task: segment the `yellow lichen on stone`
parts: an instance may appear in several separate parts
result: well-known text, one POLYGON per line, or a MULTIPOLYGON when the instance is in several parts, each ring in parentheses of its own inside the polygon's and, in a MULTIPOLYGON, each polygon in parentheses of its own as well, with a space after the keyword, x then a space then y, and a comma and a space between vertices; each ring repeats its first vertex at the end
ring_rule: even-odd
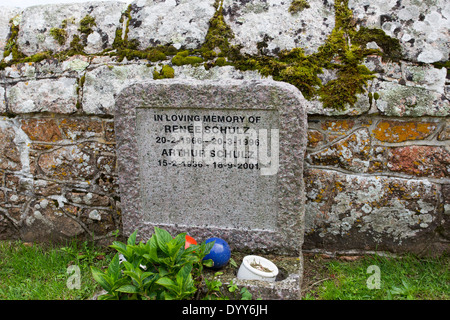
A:
POLYGON ((431 122, 419 122, 413 121, 409 122, 399 121, 380 121, 377 125, 373 132, 375 138, 380 141, 394 143, 403 142, 409 140, 422 140, 429 136, 436 128, 436 124, 431 122))

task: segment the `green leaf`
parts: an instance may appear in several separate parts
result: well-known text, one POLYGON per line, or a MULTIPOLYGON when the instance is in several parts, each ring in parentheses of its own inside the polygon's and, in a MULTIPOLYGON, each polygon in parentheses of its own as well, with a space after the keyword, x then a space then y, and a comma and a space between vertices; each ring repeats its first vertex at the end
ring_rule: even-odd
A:
POLYGON ((157 252, 158 252, 158 245, 156 239, 156 235, 154 234, 147 243, 148 247, 147 253, 142 256, 149 261, 151 263, 159 263, 159 260, 157 252))
POLYGON ((234 280, 231 280, 228 286, 228 291, 232 293, 236 291, 238 288, 238 286, 232 281, 234 280))
POLYGON ((167 249, 167 245, 172 239, 172 237, 169 232, 166 231, 166 230, 155 227, 155 231, 156 241, 159 249, 164 252, 164 253, 169 254, 168 247, 167 249))
POLYGON ((135 245, 136 243, 137 230, 133 232, 128 239, 127 242, 128 245, 135 245))
POLYGON ((116 290, 116 291, 126 293, 137 293, 140 291, 134 286, 129 284, 121 286, 117 289, 116 290))
POLYGON ((214 263, 212 259, 207 259, 209 260, 203 260, 203 262, 202 262, 204 266, 209 267, 213 267, 214 263))
POLYGON ((210 241, 212 242, 205 243, 205 247, 203 251, 203 252, 205 255, 209 254, 214 245, 215 241, 210 241))
POLYGON ((124 271, 124 274, 128 276, 135 281, 136 285, 140 287, 142 285, 141 278, 135 271, 124 271))
POLYGON ((233 258, 230 258, 229 262, 232 267, 237 268, 238 266, 236 262, 233 258))
POLYGON ((115 281, 120 278, 121 274, 118 254, 116 254, 111 261, 109 265, 107 270, 107 274, 110 276, 113 281, 115 281))
POLYGON ((154 234, 149 240, 148 242, 150 247, 150 249, 155 249, 155 251, 158 247, 158 245, 156 239, 156 234, 154 234))
POLYGON ((114 249, 123 255, 127 260, 131 259, 132 253, 132 251, 123 243, 118 241, 114 241, 112 245, 110 247, 114 249))
POLYGON ((246 287, 243 287, 240 292, 241 294, 241 300, 252 300, 252 294, 250 293, 246 287))
POLYGON ((161 266, 159 268, 159 276, 162 277, 163 277, 169 274, 169 272, 165 267, 161 266))
POLYGON ((162 286, 175 293, 177 293, 179 292, 179 288, 174 281, 167 277, 162 277, 156 281, 157 284, 162 286))
POLYGON ((149 253, 143 255, 143 258, 147 259, 149 263, 159 263, 159 261, 156 250, 152 248, 149 253))
POLYGON ((184 243, 177 243, 177 240, 176 242, 175 239, 167 243, 167 247, 168 253, 171 258, 171 259, 175 264, 178 260, 179 256, 178 254, 184 246, 184 243))
POLYGON ((172 241, 173 241, 178 244, 182 244, 184 247, 186 240, 186 233, 181 233, 177 235, 172 241))
POLYGON ((141 276, 141 280, 143 281, 147 278, 154 275, 154 273, 150 272, 144 272, 141 276))
POLYGON ((219 292, 222 285, 221 281, 217 280, 214 279, 210 280, 205 279, 205 282, 207 286, 208 290, 208 291, 213 292, 219 292))
POLYGON ((177 274, 176 279, 177 282, 183 289, 189 281, 190 280, 192 280, 191 273, 191 271, 193 267, 191 264, 187 264, 181 268, 177 274))
POLYGON ((113 291, 118 288, 126 284, 130 284, 130 279, 127 277, 122 277, 115 282, 114 283, 111 289, 111 291, 113 291))
POLYGON ((98 300, 118 300, 118 297, 115 295, 109 294, 106 294, 98 296, 98 300))
POLYGON ((178 286, 178 299, 182 299, 191 295, 197 290, 195 286, 193 281, 191 272, 193 267, 191 264, 186 264, 188 265, 183 266, 177 274, 176 279, 178 286))
POLYGON ((94 280, 100 284, 100 286, 108 292, 112 292, 111 291, 113 285, 111 279, 109 279, 108 275, 104 274, 102 271, 95 267, 91 266, 91 270, 94 280))
POLYGON ((175 298, 176 297, 169 292, 165 291, 161 293, 161 299, 166 300, 174 300, 175 298))

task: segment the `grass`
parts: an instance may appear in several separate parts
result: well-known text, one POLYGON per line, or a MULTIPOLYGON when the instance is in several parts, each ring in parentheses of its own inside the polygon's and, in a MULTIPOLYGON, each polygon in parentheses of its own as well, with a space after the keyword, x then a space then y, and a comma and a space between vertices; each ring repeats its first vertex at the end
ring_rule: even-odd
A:
POLYGON ((372 255, 358 258, 353 261, 348 261, 336 259, 324 259, 318 256, 305 256, 305 276, 306 282, 303 287, 305 291, 303 296, 305 300, 450 300, 450 258, 444 256, 437 258, 421 258, 411 255, 405 255, 397 258, 372 255), (378 277, 378 285, 375 281, 378 277))
MULTIPOLYGON (((410 255, 395 258, 378 256, 350 257, 342 257, 338 259, 327 259, 321 255, 304 255, 304 263, 303 300, 310 300, 430 300, 450 300, 450 257, 428 258, 420 258, 410 255), (369 288, 376 285, 377 271, 379 271, 379 288, 369 288)), ((114 253, 108 248, 99 248, 84 242, 71 242, 64 246, 29 244, 16 241, 0 241, 0 300, 82 300, 90 298, 102 288, 92 279, 90 266, 102 267, 108 265, 114 253), (78 266, 80 271, 80 288, 70 289, 74 273, 68 273, 69 266, 78 266)))
POLYGON ((111 256, 103 254, 99 249, 87 244, 87 242, 81 243, 73 242, 63 246, 51 246, 8 241, 0 241, 0 300, 77 300, 86 299, 101 289, 91 276, 90 265, 103 266, 109 262, 111 256), (79 290, 76 280, 78 270, 80 275, 79 290), (79 270, 69 268, 71 266, 77 266, 79 270))

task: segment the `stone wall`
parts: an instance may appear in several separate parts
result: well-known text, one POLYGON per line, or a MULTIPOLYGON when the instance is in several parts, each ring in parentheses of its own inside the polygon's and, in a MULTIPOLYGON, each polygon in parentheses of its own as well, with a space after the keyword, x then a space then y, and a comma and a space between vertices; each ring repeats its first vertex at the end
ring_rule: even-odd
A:
POLYGON ((24 9, 0 8, 0 116, 0 239, 46 240, 93 239, 107 243, 115 231, 121 229, 120 196, 117 183, 114 129, 114 97, 128 84, 145 79, 175 78, 192 79, 272 79, 292 83, 310 100, 308 153, 305 159, 307 196, 305 250, 328 252, 388 251, 438 254, 449 251, 450 233, 450 157, 449 82, 447 74, 450 33, 450 4, 443 0, 318 1, 194 0, 164 1, 138 0, 129 5, 115 2, 36 6, 24 9))

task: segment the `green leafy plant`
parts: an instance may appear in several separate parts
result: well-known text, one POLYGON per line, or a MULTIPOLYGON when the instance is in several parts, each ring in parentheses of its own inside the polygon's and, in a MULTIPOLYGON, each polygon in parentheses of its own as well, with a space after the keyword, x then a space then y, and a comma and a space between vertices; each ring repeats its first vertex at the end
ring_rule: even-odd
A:
POLYGON ((226 286, 229 294, 225 294, 223 291, 225 290, 224 286, 217 276, 224 274, 221 272, 216 272, 211 280, 205 278, 205 282, 207 291, 205 295, 204 300, 229 300, 230 298, 236 300, 252 300, 252 295, 246 287, 242 287, 239 291, 239 287, 231 280, 229 284, 226 286))
POLYGON ((118 254, 115 255, 105 272, 95 267, 91 268, 94 279, 108 292, 98 298, 103 300, 116 299, 154 299, 158 300, 191 299, 203 284, 203 266, 212 266, 212 260, 202 260, 210 251, 215 242, 199 244, 185 248, 185 232, 173 237, 165 230, 155 227, 155 231, 149 241, 136 243, 136 231, 129 237, 126 244, 115 240, 111 247, 117 250, 126 260, 120 263, 118 254))
POLYGON ((402 286, 393 286, 393 288, 392 289, 387 291, 387 296, 389 300, 393 299, 394 296, 397 296, 401 298, 405 298, 408 300, 412 300, 416 299, 414 297, 417 292, 417 290, 415 286, 408 282, 404 280, 402 280, 402 286))
POLYGON ((79 243, 75 241, 71 241, 73 242, 68 245, 60 248, 60 251, 63 252, 72 258, 74 262, 85 262, 91 265, 95 260, 105 256, 105 253, 97 250, 93 243, 89 243, 86 241, 79 243))

